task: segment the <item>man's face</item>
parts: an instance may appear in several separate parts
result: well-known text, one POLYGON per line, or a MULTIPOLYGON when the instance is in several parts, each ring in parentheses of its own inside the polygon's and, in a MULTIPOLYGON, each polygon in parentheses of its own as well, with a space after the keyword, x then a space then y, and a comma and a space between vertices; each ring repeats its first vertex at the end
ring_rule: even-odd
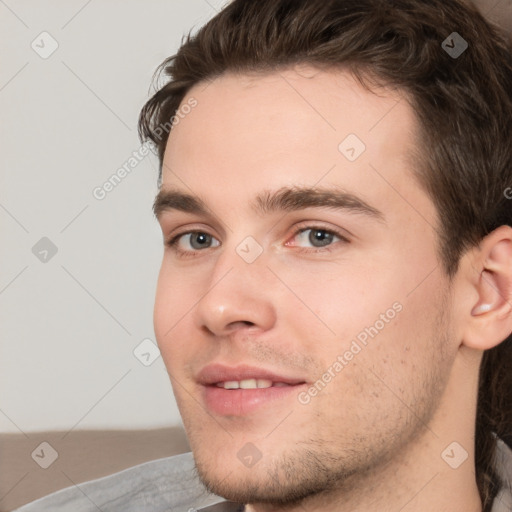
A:
POLYGON ((256 77, 227 75, 195 87, 183 101, 194 97, 198 105, 174 127, 165 152, 162 188, 196 196, 204 202, 207 212, 182 211, 168 203, 158 214, 165 240, 181 234, 176 246, 165 248, 158 284, 154 316, 155 330, 201 478, 214 492, 239 502, 296 500, 373 472, 385 463, 405 456, 430 423, 440 401, 458 347, 450 339, 448 282, 436 257, 436 209, 414 179, 405 155, 417 124, 406 98, 381 90, 378 96, 368 92, 344 72, 316 72, 304 67, 299 74, 292 70, 256 77), (311 193, 300 196, 308 202, 276 201, 259 210, 256 199, 299 187, 349 194, 339 206, 313 206, 311 193))

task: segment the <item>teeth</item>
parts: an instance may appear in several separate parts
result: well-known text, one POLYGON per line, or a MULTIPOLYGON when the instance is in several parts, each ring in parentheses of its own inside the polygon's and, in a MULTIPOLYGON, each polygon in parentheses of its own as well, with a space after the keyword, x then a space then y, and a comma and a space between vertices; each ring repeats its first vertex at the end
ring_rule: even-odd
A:
POLYGON ((245 379, 247 380, 242 380, 239 385, 241 389, 254 389, 258 388, 256 379, 245 379))
POLYGON ((274 383, 270 380, 264 379, 248 379, 240 381, 228 381, 216 383, 217 387, 221 387, 225 389, 259 389, 272 387, 273 385, 277 387, 285 386, 288 384, 280 383, 274 383))

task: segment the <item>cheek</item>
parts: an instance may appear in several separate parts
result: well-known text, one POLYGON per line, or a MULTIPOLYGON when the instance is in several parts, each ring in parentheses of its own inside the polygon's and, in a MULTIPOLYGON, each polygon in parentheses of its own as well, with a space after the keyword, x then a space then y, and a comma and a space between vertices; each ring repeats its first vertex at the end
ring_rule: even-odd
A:
POLYGON ((187 315, 191 314, 191 309, 197 298, 193 292, 194 286, 186 276, 184 272, 180 273, 171 268, 164 260, 158 278, 153 314, 153 321, 156 338, 160 351, 166 366, 170 371, 182 361, 184 354, 184 349, 191 337, 190 328, 187 328, 187 315), (187 343, 183 343, 185 335, 187 343))
MULTIPOLYGON (((402 297, 402 308, 381 330, 382 324, 370 320, 362 330, 353 322, 352 332, 363 333, 365 338, 349 335, 345 338, 340 337, 337 343, 322 346, 322 369, 316 376, 316 384, 321 390, 311 401, 311 407, 327 418, 324 425, 341 424, 346 426, 346 431, 339 436, 367 430, 369 425, 375 425, 377 431, 388 432, 391 437, 400 428, 417 423, 418 418, 427 418, 441 393, 446 376, 449 372, 449 358, 444 356, 443 344, 446 344, 445 329, 439 321, 434 310, 420 312, 419 305, 402 297), (329 382, 325 386, 320 383, 326 376, 329 382)), ((346 322, 352 322, 349 314, 346 322)))
POLYGON ((337 353, 349 348, 350 342, 359 335, 363 340, 365 331, 376 324, 379 332, 399 315, 398 309, 402 309, 399 303, 401 298, 400 286, 388 268, 384 273, 376 263, 365 265, 361 258, 357 265, 346 263, 306 269, 300 271, 290 270, 283 278, 293 290, 297 290, 300 301, 292 299, 282 303, 288 316, 285 325, 294 325, 301 324, 301 332, 306 333, 305 339, 314 342, 313 352, 320 353, 330 347, 337 353), (324 341, 320 344, 316 343, 319 337, 324 341), (386 323, 381 319, 382 314, 386 323))
POLYGON ((287 281, 294 290, 300 290, 301 299, 309 311, 295 301, 288 303, 284 310, 284 325, 293 326, 299 336, 305 350, 313 355, 325 372, 337 361, 339 356, 344 356, 343 365, 352 366, 357 360, 363 365, 379 366, 381 373, 392 381, 406 380, 420 367, 436 357, 433 351, 442 348, 441 333, 437 332, 436 319, 442 306, 445 283, 439 269, 432 272, 433 267, 416 265, 402 261, 396 255, 372 264, 361 262, 356 266, 352 265, 349 272, 344 266, 326 268, 325 272, 314 271, 289 274, 287 281))

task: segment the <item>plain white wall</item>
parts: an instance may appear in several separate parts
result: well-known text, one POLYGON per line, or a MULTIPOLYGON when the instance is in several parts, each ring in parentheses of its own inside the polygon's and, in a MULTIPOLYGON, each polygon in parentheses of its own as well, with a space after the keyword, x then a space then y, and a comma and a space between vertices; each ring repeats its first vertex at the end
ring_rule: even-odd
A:
POLYGON ((70 0, 50 1, 8 0, 0 3, 0 29, 3 39, 0 57, 0 141, 0 221, 2 240, 0 247, 0 433, 98 428, 149 428, 181 423, 161 356, 147 367, 133 355, 134 348, 147 338, 155 342, 152 320, 153 301, 162 251, 161 233, 150 209, 157 190, 157 159, 151 152, 101 201, 92 196, 94 188, 102 185, 140 147, 136 127, 138 113, 147 97, 153 72, 162 60, 176 51, 184 34, 202 25, 220 9, 226 0, 70 0), (34 247, 45 236, 58 248, 53 258, 45 245, 34 247), (49 56, 54 41, 59 47, 49 56))

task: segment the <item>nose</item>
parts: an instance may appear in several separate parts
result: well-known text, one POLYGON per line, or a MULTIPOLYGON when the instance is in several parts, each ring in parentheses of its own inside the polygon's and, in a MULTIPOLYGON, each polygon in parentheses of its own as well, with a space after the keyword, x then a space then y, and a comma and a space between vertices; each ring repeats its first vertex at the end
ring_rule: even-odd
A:
POLYGON ((276 310, 273 298, 273 292, 276 288, 275 278, 266 265, 266 259, 262 253, 255 261, 248 263, 236 252, 235 248, 226 249, 219 255, 203 296, 199 300, 194 312, 194 320, 196 327, 202 330, 206 330, 217 336, 225 336, 231 334, 238 329, 251 327, 264 331, 272 328, 276 320, 276 310))

